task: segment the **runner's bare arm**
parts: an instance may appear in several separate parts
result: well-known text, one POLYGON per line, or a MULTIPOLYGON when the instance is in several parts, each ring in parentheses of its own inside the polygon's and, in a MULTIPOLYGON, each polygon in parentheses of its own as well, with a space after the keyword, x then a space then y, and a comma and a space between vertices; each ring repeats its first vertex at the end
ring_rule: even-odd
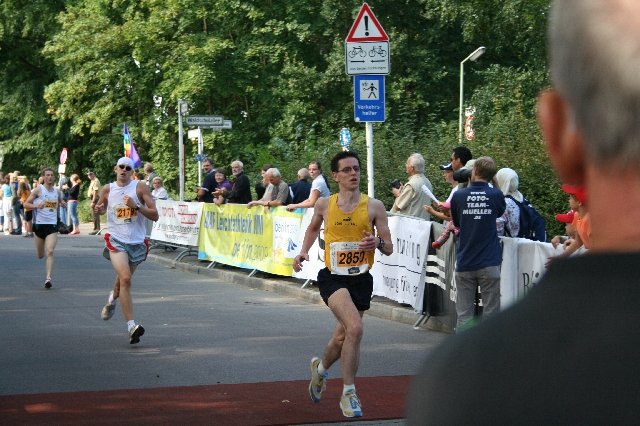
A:
POLYGON ((136 189, 138 197, 142 202, 142 207, 140 207, 139 212, 144 216, 149 219, 153 221, 158 221, 159 215, 155 203, 148 185, 143 182, 138 182, 136 189))
POLYGON ((27 208, 32 209, 42 208, 44 205, 44 203, 39 204, 41 205, 36 206, 33 202, 36 198, 40 196, 40 191, 39 187, 35 188, 34 189, 29 196, 23 205, 23 207, 27 208))
POLYGON ((95 204, 93 209, 95 213, 103 214, 106 210, 108 205, 108 198, 110 190, 110 188, 109 184, 106 184, 100 192, 100 196, 96 204, 95 204))
MULTIPOLYGON (((383 255, 391 255, 393 252, 393 245, 388 224, 388 217, 383 203, 375 198, 369 201, 369 214, 376 231, 377 236, 374 236, 374 244, 373 249, 374 251, 377 247, 383 255)), ((365 237, 360 245, 365 244, 368 249, 371 244, 371 238, 365 237)))

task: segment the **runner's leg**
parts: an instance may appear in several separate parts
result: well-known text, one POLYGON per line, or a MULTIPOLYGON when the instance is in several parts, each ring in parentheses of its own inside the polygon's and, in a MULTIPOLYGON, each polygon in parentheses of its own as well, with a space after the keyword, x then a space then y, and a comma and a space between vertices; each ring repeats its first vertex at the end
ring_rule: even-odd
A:
POLYGON ((363 333, 362 317, 364 313, 356 308, 347 289, 342 288, 333 293, 328 300, 329 307, 338 321, 332 337, 325 350, 325 354, 323 358, 323 366, 326 368, 339 358, 343 361, 341 367, 344 386, 354 384, 359 362, 360 344, 363 333), (325 365, 325 361, 329 363, 325 365))
POLYGON ((46 274, 47 274, 46 278, 51 278, 54 264, 54 252, 57 242, 58 233, 54 232, 54 233, 48 235, 44 241, 44 250, 46 257, 46 274))
POLYGON ((116 295, 116 287, 118 290, 118 294, 123 315, 126 321, 129 321, 133 319, 133 311, 132 300, 130 292, 132 276, 136 266, 130 265, 128 254, 125 252, 110 252, 110 256, 113 267, 116 273, 116 282, 114 282, 114 298, 116 295))

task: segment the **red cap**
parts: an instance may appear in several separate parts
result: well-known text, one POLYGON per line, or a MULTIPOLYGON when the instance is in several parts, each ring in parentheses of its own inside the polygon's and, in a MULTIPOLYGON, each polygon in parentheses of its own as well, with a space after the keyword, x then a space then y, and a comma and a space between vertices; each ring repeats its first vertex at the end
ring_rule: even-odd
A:
POLYGON ((575 212, 574 210, 571 210, 566 213, 562 214, 563 213, 556 214, 556 220, 563 223, 572 223, 574 218, 575 212))
POLYGON ((574 195, 577 200, 581 203, 586 203, 587 197, 587 193, 586 189, 582 186, 578 185, 573 185, 563 184, 562 189, 566 194, 574 195))

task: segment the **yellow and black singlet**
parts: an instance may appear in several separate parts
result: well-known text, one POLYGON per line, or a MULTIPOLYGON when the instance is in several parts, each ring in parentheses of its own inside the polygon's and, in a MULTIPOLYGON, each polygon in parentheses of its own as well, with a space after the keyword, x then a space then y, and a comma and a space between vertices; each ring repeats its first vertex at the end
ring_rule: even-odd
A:
POLYGON ((359 243, 364 236, 365 231, 373 234, 373 228, 369 217, 368 208, 369 197, 362 193, 355 209, 351 212, 343 212, 338 206, 338 194, 332 194, 329 199, 327 217, 324 224, 325 254, 325 264, 331 273, 339 275, 357 275, 367 272, 373 265, 375 252, 366 252, 358 248, 359 243))

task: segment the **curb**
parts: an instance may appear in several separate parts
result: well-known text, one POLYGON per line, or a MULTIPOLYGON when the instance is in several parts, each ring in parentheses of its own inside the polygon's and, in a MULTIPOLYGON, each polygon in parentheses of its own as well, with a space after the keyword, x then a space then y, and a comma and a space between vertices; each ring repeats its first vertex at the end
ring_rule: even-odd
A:
MULTIPOLYGON (((219 280, 245 286, 251 288, 274 292, 306 301, 310 303, 325 305, 316 287, 306 288, 301 288, 300 279, 296 283, 293 278, 279 277, 279 280, 271 279, 272 275, 260 272, 250 277, 245 269, 208 269, 205 263, 196 259, 196 263, 175 260, 158 254, 148 253, 148 259, 160 264, 183 271, 196 274, 206 275, 219 280)), ((411 307, 400 306, 395 302, 379 296, 374 296, 367 314, 379 318, 410 325, 414 325, 420 317, 411 307)), ((430 320, 415 329, 421 329, 449 333, 445 326, 435 317, 431 317, 430 320)), ((221 264, 220 268, 231 268, 221 264)), ((171 252, 172 257, 177 253, 171 252)))

